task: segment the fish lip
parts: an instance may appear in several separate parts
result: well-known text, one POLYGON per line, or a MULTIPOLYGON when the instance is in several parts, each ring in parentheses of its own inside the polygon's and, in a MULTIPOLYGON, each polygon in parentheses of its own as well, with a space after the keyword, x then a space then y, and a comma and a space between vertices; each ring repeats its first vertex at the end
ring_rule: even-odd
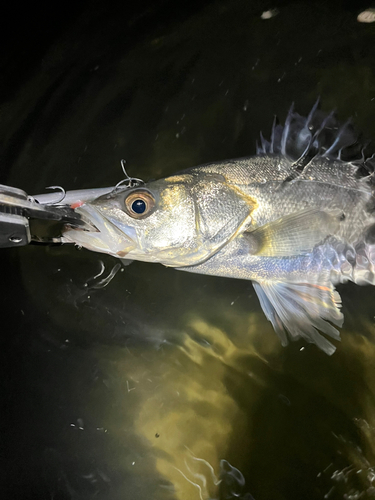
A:
POLYGON ((76 223, 72 222, 73 223, 66 223, 68 224, 64 225, 70 229, 77 231, 94 232, 100 232, 100 231, 97 226, 92 223, 86 216, 81 213, 80 213, 75 210, 80 216, 76 223))
POLYGON ((118 257, 123 258, 136 247, 136 241, 123 230, 115 224, 91 203, 86 203, 74 209, 84 222, 83 226, 72 226, 66 225, 62 238, 62 243, 73 243, 91 250, 109 254, 118 257))
MULTIPOLYGON (((113 222, 110 218, 103 214, 101 210, 98 210, 92 203, 88 203, 80 206, 75 209, 76 212, 79 213, 84 223, 90 227, 94 228, 94 232, 104 233, 111 229, 117 232, 120 232, 122 236, 134 244, 134 239, 130 236, 113 222)), ((85 225, 81 228, 85 231, 85 225)), ((73 229, 81 229, 80 227, 76 227, 73 229)))

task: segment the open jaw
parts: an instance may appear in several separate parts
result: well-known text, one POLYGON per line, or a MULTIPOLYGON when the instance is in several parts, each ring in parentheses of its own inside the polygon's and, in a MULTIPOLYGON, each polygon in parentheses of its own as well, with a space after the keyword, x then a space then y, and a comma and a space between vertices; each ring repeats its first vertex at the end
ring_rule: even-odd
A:
POLYGON ((117 227, 106 218, 91 204, 85 204, 75 209, 81 216, 97 229, 96 231, 69 227, 67 227, 62 236, 61 241, 64 243, 72 243, 90 250, 97 252, 106 253, 119 258, 125 258, 128 253, 136 247, 136 243, 134 239, 117 227))

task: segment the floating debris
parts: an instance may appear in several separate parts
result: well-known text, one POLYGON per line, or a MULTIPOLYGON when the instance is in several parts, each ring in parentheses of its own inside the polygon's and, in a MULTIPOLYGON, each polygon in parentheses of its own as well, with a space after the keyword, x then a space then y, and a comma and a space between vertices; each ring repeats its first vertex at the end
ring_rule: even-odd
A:
POLYGON ((375 8, 369 8, 359 14, 357 18, 357 21, 363 23, 370 23, 375 22, 375 8))
POLYGON ((279 10, 275 8, 274 9, 270 9, 266 11, 264 11, 261 15, 261 19, 266 20, 271 19, 271 18, 276 16, 279 12, 279 10))

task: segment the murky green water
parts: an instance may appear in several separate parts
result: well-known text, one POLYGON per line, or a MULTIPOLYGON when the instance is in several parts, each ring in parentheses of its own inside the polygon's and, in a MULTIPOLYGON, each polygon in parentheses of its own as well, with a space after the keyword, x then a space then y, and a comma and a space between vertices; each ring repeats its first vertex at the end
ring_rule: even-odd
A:
MULTIPOLYGON (((3 463, 2 472, 7 498, 72 499, 196 500, 221 499, 266 500, 375 499, 375 288, 346 285, 340 289, 346 319, 338 351, 331 357, 301 342, 282 348, 262 312, 250 282, 191 275, 150 264, 134 263, 120 271, 106 288, 96 289, 94 277, 104 263, 106 275, 117 262, 112 258, 69 247, 30 247, 2 252, 3 295, 2 300, 3 463)), ((205 162, 253 154, 259 131, 270 131, 274 113, 283 119, 292 100, 300 112, 306 114, 319 94, 325 111, 335 107, 343 120, 352 115, 357 127, 375 139, 375 24, 358 24, 356 7, 347 3, 278 2, 279 14, 267 20, 260 19, 269 3, 239 0, 210 2, 199 6, 161 2, 129 16, 125 7, 107 7, 98 2, 83 10, 1 105, 1 181, 37 194, 53 183, 69 189, 113 185, 121 179, 120 158, 126 158, 129 174, 148 180, 205 162)))

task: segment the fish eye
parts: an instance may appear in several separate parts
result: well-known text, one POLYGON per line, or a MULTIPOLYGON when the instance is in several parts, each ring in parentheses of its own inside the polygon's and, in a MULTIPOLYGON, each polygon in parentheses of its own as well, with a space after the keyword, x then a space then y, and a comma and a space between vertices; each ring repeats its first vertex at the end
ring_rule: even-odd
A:
POLYGON ((134 212, 138 214, 143 214, 146 210, 147 206, 143 199, 136 199, 132 204, 131 208, 133 212, 134 212))
POLYGON ((125 199, 125 207, 127 212, 131 217, 139 219, 147 217, 152 211, 155 205, 155 200, 149 191, 143 190, 137 190, 130 193, 125 199))

